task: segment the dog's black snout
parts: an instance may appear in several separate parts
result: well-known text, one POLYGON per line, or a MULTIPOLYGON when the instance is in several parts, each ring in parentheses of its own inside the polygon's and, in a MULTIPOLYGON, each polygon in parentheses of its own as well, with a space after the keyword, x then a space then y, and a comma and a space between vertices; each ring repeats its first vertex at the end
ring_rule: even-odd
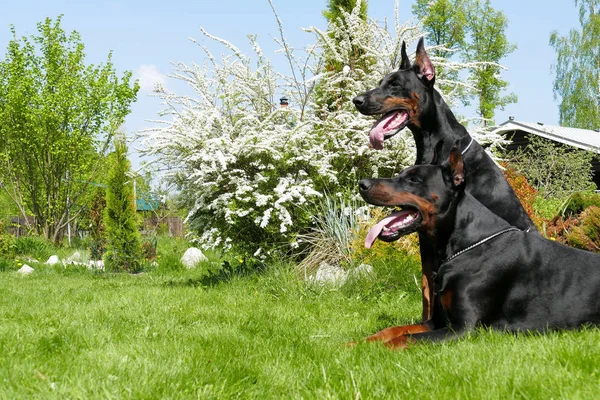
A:
POLYGON ((362 179, 364 180, 360 180, 358 186, 359 184, 359 191, 362 192, 366 192, 371 188, 372 184, 371 180, 367 179, 362 179))
POLYGON ((354 97, 353 100, 352 100, 355 106, 359 106, 363 105, 365 101, 365 97, 362 95, 361 95, 354 97))

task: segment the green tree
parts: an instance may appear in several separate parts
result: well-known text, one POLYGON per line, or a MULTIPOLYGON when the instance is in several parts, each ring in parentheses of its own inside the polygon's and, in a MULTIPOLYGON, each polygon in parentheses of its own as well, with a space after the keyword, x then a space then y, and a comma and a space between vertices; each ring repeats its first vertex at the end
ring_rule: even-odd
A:
POLYGON ((575 5, 579 7, 579 19, 582 29, 572 29, 567 36, 560 36, 557 31, 552 32, 550 38, 550 45, 556 50, 557 58, 554 68, 556 75, 554 83, 554 92, 555 98, 560 97, 559 116, 561 125, 589 129, 597 129, 600 125, 600 0, 574 0, 575 5))
POLYGON ((464 59, 468 62, 482 62, 489 63, 482 68, 473 70, 472 81, 478 90, 478 113, 484 120, 484 126, 494 123, 495 108, 503 109, 506 105, 518 101, 515 94, 502 95, 508 84, 501 76, 500 60, 515 50, 517 46, 510 43, 506 37, 505 31, 508 25, 508 19, 502 12, 494 9, 491 5, 490 0, 472 0, 467 13, 467 28, 469 32, 469 40, 465 46, 464 59))
POLYGON ((104 258, 107 270, 135 272, 140 269, 141 245, 141 237, 139 231, 139 222, 136 212, 136 205, 134 193, 133 180, 130 173, 130 163, 127 157, 127 148, 124 137, 116 137, 115 142, 115 149, 113 161, 108 177, 108 186, 106 190, 106 203, 104 214, 104 228, 106 232, 107 241, 106 252, 104 258))
POLYGON ((557 198, 564 199, 574 192, 585 190, 593 190, 595 186, 592 179, 591 163, 593 158, 593 153, 568 146, 555 144, 551 141, 534 135, 529 135, 529 143, 527 147, 508 154, 512 166, 525 176, 530 184, 534 186, 545 199, 557 198))
MULTIPOLYGON (((427 39, 428 44, 437 47, 430 51, 431 55, 446 58, 452 57, 456 50, 464 47, 467 32, 466 27, 466 8, 467 0, 439 0, 432 2, 429 0, 416 0, 412 8, 413 14, 422 20, 425 32, 428 34, 427 39)), ((443 78, 443 71, 438 69, 437 74, 443 78)))
MULTIPOLYGON (((472 68, 469 80, 475 89, 474 93, 469 93, 464 89, 458 94, 466 105, 473 96, 477 101, 477 112, 483 118, 484 126, 493 121, 496 109, 517 101, 515 94, 502 95, 509 83, 502 79, 500 61, 517 47, 507 41, 505 32, 508 22, 506 16, 492 7, 489 0, 416 0, 412 9, 414 14, 423 21, 424 28, 428 35, 428 43, 437 47, 431 50, 433 56, 451 59, 459 58, 468 63, 475 63, 476 67, 472 68)), ((437 65, 436 69, 442 85, 444 80, 457 80, 458 74, 451 66, 437 65)))
POLYGON ((78 217, 82 209, 82 199, 96 173, 105 152, 116 130, 130 111, 130 105, 136 98, 138 83, 130 84, 131 72, 126 72, 119 79, 112 64, 110 52, 106 62, 97 66, 85 64, 84 46, 79 35, 75 30, 68 36, 60 26, 61 16, 54 21, 49 18, 37 25, 38 36, 17 38, 15 27, 11 27, 13 37, 8 46, 5 58, 0 61, 0 186, 18 207, 21 214, 35 216, 34 231, 48 239, 59 242, 64 234, 65 228, 78 217))

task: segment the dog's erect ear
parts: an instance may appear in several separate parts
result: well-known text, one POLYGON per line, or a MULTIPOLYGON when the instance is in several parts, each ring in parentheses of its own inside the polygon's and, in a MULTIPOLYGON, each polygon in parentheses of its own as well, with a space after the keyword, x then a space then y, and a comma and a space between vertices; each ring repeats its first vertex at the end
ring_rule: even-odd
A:
POLYGON ((434 149, 434 153, 431 162, 432 165, 436 165, 440 163, 441 163, 442 159, 441 157, 442 155, 442 151, 444 143, 444 139, 440 139, 437 143, 434 149))
POLYGON ((433 85, 435 78, 435 73, 433 65, 430 59, 425 50, 423 37, 421 37, 418 42, 416 53, 416 63, 418 67, 417 73, 420 79, 429 84, 433 85))
POLYGON ((401 63, 399 68, 400 70, 404 70, 410 68, 411 66, 410 60, 407 54, 406 49, 406 45, 405 41, 402 42, 401 51, 401 63))
POLYGON ((459 142, 458 138, 455 142, 450 154, 448 161, 450 173, 454 187, 458 187, 464 184, 464 164, 463 160, 462 153, 459 146, 459 142))

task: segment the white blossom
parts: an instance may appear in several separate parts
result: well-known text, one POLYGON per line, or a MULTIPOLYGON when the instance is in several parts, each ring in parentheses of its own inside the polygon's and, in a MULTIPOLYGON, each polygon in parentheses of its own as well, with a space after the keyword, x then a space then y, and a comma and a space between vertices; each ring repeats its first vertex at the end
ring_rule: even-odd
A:
MULTIPOLYGON (((299 246, 294 234, 301 228, 297 219, 308 209, 307 205, 325 193, 355 192, 359 177, 355 165, 365 164, 361 173, 372 177, 395 174, 414 161, 414 142, 406 132, 387 143, 384 151, 371 151, 368 146, 368 132, 374 120, 358 113, 350 100, 357 94, 376 86, 380 78, 399 66, 400 45, 403 40, 411 47, 423 33, 422 27, 415 21, 400 23, 397 2, 393 33, 389 31, 387 22, 362 21, 357 10, 351 13, 343 12, 343 20, 326 32, 314 27, 305 29, 315 42, 301 51, 291 47, 283 35, 283 27, 275 12, 281 35, 275 39, 282 49, 274 56, 284 57, 290 67, 287 72, 275 71, 270 59, 263 53, 255 36, 249 36, 254 53, 251 58, 226 40, 214 36, 201 28, 204 37, 223 45, 224 54, 218 57, 194 40, 205 56, 201 64, 176 63, 170 77, 188 84, 188 94, 171 93, 165 88, 154 95, 161 99, 164 107, 153 128, 138 133, 142 153, 155 156, 167 180, 177 185, 190 210, 186 220, 197 233, 196 242, 204 248, 228 248, 246 239, 246 231, 279 233, 277 241, 293 247, 299 246), (352 66, 352 48, 361 48, 364 58, 374 62, 369 73, 352 66), (329 107, 320 106, 315 91, 316 85, 336 99, 329 107), (325 55, 344 67, 340 72, 323 70, 325 55), (276 101, 283 93, 290 98, 290 107, 280 109, 276 101)), ((258 243, 250 252, 264 257, 272 252, 258 243)), ((437 59, 436 63, 467 71, 467 67, 437 59)), ((444 85, 450 88, 468 84, 468 77, 462 82, 444 85)), ((451 89, 444 97, 450 102, 457 96, 451 89)))

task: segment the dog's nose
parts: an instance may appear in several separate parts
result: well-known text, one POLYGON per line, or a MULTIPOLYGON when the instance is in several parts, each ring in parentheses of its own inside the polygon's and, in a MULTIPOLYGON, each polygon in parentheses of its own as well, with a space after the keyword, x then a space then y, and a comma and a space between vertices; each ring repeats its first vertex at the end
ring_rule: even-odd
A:
POLYGON ((360 180, 358 186, 359 184, 359 191, 362 192, 366 192, 371 188, 372 184, 371 180, 367 179, 362 179, 364 180, 360 180))
POLYGON ((363 95, 359 95, 359 96, 354 97, 352 101, 353 101, 354 105, 358 107, 359 106, 363 105, 365 101, 365 97, 363 95))

